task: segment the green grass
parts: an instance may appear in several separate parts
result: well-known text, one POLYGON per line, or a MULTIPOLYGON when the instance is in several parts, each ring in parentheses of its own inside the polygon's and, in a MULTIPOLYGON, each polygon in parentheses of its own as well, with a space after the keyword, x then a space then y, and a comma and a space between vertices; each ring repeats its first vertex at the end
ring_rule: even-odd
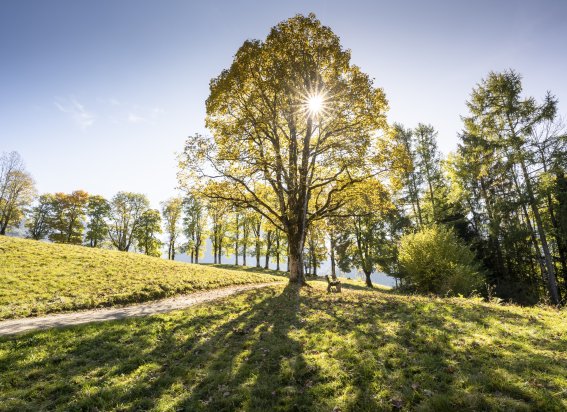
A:
POLYGON ((34 316, 48 313, 117 305, 146 301, 174 295, 238 284, 270 282, 283 279, 271 275, 249 271, 228 270, 217 267, 186 264, 137 254, 89 248, 80 246, 61 245, 0 236, 0 319, 34 316))
POLYGON ((0 410, 13 411, 60 410, 119 411, 129 410, 194 411, 270 410, 357 411, 470 411, 477 410, 520 411, 567 411, 567 312, 541 307, 501 306, 463 298, 442 299, 394 294, 387 290, 366 291, 359 283, 349 281, 342 294, 326 294, 324 282, 314 282, 311 288, 298 289, 282 285, 246 292, 215 302, 168 314, 31 333, 18 336, 0 338, 0 410))

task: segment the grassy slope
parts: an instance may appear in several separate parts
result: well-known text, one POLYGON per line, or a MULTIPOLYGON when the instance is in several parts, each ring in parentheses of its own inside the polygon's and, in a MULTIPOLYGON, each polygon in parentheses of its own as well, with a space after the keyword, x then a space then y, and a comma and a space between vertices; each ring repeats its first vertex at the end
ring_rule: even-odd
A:
POLYGON ((258 410, 372 411, 411 410, 512 410, 558 411, 567 409, 567 313, 548 308, 501 306, 463 299, 435 299, 399 295, 386 291, 367 291, 353 284, 341 294, 325 294, 323 282, 311 282, 315 287, 298 290, 282 285, 243 293, 221 301, 163 315, 33 333, 0 339, 0 409, 9 410, 258 410))
POLYGON ((48 313, 146 301, 173 295, 237 284, 266 282, 282 279, 265 274, 186 264, 137 254, 95 249, 80 246, 60 245, 15 238, 0 236, 0 319, 31 316, 48 313))

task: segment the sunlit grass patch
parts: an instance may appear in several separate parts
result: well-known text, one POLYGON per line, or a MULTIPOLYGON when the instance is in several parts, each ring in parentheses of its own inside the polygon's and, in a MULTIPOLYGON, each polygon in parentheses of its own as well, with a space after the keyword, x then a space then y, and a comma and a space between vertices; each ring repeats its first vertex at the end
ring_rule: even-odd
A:
POLYGON ((33 316, 48 313, 117 305, 153 300, 174 295, 240 284, 269 282, 282 279, 269 274, 250 271, 229 270, 218 267, 186 264, 138 254, 89 248, 80 246, 61 245, 0 236, 0 319, 33 316))
POLYGON ((461 299, 434 299, 394 294, 386 290, 369 291, 345 288, 342 294, 326 294, 323 283, 312 282, 313 287, 300 289, 282 285, 247 292, 215 302, 168 314, 47 331, 0 339, 0 404, 7 410, 59 409, 64 410, 304 410, 327 411, 337 408, 343 411, 408 410, 565 410, 567 406, 567 361, 564 356, 567 344, 567 321, 565 312, 548 308, 504 306, 461 299))

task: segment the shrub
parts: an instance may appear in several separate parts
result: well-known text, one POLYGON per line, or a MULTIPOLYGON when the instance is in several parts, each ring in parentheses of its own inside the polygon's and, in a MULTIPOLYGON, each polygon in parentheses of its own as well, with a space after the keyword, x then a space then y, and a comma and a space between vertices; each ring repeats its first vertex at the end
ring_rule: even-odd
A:
POLYGON ((401 238, 399 253, 400 275, 406 285, 419 292, 425 293, 448 294, 457 294, 468 295, 483 284, 484 279, 474 255, 467 245, 457 238, 453 231, 442 226, 431 226, 416 233, 406 234, 401 238))

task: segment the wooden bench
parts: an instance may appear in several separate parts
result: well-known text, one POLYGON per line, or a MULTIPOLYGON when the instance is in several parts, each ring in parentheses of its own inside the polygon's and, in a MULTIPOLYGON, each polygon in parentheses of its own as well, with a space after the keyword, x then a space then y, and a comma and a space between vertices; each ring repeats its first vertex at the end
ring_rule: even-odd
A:
POLYGON ((332 276, 332 279, 327 274, 325 277, 328 283, 327 292, 330 293, 332 292, 339 293, 341 292, 341 282, 335 277, 337 276, 332 276))

